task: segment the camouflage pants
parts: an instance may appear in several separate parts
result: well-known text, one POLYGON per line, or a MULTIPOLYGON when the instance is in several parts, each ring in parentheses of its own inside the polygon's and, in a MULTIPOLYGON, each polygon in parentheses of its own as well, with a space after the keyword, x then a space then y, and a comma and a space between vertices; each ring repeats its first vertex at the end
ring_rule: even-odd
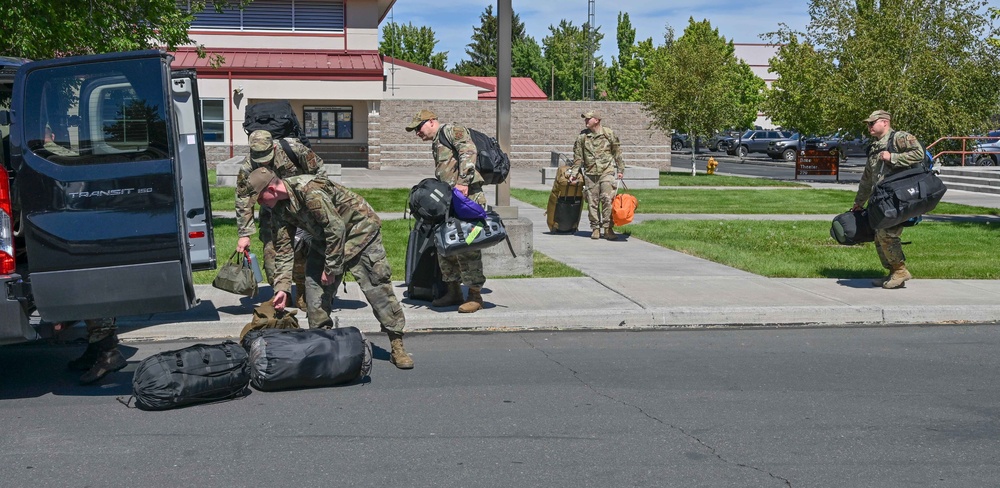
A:
MULTIPOLYGON (((477 250, 444 257, 438 254, 438 260, 444 282, 459 282, 471 286, 482 287, 486 280, 483 269, 482 252, 477 250)), ((481 187, 477 188, 473 187, 470 191, 468 197, 485 208, 487 204, 485 195, 482 191, 481 187)))
POLYGON ((612 201, 616 193, 615 184, 615 174, 598 175, 585 175, 586 194, 589 210, 589 219, 591 228, 596 229, 605 228, 613 225, 612 217, 612 201))
MULTIPOLYGON (((380 234, 356 256, 345 264, 345 269, 350 271, 358 283, 383 331, 402 334, 405 326, 405 318, 400 304, 394 292, 391 280, 391 270, 380 234)), ((343 275, 338 276, 331 285, 322 285, 321 278, 325 263, 324 249, 310 249, 306 257, 305 278, 307 317, 310 328, 332 327, 332 302, 338 287, 343 279, 343 275)))
POLYGON ((115 334, 117 329, 116 327, 115 318, 104 318, 100 319, 93 319, 85 320, 87 335, 89 343, 95 343, 115 334))
MULTIPOLYGON (((266 207, 261 206, 259 217, 259 237, 263 245, 263 262, 264 272, 268 283, 272 286, 274 285, 275 269, 275 258, 276 256, 270 222, 271 218, 271 211, 266 207)), ((293 276, 293 282, 300 286, 304 283, 305 271, 305 261, 306 251, 303 249, 298 249, 294 255, 293 276)), ((296 293, 301 293, 304 291, 297 288, 296 293)))
POLYGON ((886 269, 892 270, 893 266, 905 263, 905 256, 902 249, 900 236, 905 228, 901 225, 896 226, 884 229, 877 229, 875 233, 875 246, 882 265, 886 269))

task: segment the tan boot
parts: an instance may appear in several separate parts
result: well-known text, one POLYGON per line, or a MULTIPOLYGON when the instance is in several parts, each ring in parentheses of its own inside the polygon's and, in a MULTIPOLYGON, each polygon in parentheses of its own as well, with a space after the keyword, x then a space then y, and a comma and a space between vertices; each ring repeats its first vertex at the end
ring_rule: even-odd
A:
POLYGON ((447 291, 444 295, 432 301, 431 304, 434 307, 444 307, 456 305, 461 305, 465 301, 462 293, 461 284, 458 282, 447 282, 447 291))
POLYGON ((619 235, 614 232, 613 227, 613 226, 608 226, 605 231, 605 238, 612 241, 617 240, 618 236, 619 235))
POLYGON ((873 286, 880 287, 887 281, 891 278, 891 269, 890 272, 885 276, 878 278, 872 280, 871 282, 873 286))
POLYGON ((889 279, 881 285, 885 289, 895 289, 905 287, 905 281, 910 280, 912 276, 907 269, 904 263, 900 263, 894 266, 889 279))
POLYGON ((592 239, 596 240, 600 238, 600 229, 598 228, 594 228, 591 235, 591 239, 592 239))
POLYGON ((393 333, 388 333, 391 341, 391 353, 390 360, 398 369, 411 369, 414 367, 414 363, 412 359, 405 350, 401 335, 393 333))
POLYGON ((483 308, 483 300, 481 294, 481 287, 470 286, 467 301, 458 308, 459 313, 473 313, 483 308))

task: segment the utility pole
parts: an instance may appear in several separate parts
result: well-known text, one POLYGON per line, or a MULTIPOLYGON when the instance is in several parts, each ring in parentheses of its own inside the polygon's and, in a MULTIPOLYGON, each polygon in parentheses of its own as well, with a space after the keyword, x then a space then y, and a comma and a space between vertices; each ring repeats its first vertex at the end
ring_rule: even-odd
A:
MULTIPOLYGON (((496 88, 497 96, 496 123, 497 131, 497 140, 502 150, 509 155, 511 150, 511 85, 512 63, 512 9, 511 0, 498 0, 498 19, 497 84, 496 88)), ((510 205, 510 178, 497 186, 495 203, 498 212, 502 218, 518 218, 517 208, 510 205)))
POLYGON ((585 35, 587 36, 586 41, 587 51, 585 60, 582 99, 585 100, 594 100, 594 53, 595 49, 594 42, 595 36, 596 0, 588 0, 588 17, 587 26, 584 30, 585 35))

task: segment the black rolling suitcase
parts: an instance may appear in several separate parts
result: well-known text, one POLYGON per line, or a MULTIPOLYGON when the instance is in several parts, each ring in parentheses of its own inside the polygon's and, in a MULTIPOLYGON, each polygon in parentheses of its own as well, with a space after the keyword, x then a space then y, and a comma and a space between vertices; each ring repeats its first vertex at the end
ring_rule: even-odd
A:
POLYGON ((446 290, 446 286, 443 281, 438 261, 433 235, 434 225, 425 224, 418 220, 416 225, 411 231, 408 240, 405 261, 405 279, 407 287, 407 297, 412 300, 431 301, 442 296, 446 290))
POLYGON ((555 227, 553 232, 575 232, 578 230, 582 212, 583 198, 578 196, 561 196, 557 199, 554 213, 555 227))
POLYGON ((294 388, 305 388, 337 385, 364 378, 369 374, 372 364, 371 345, 360 331, 353 326, 333 329, 264 329, 250 344, 249 360, 250 368, 250 384, 260 391, 271 391, 294 388))

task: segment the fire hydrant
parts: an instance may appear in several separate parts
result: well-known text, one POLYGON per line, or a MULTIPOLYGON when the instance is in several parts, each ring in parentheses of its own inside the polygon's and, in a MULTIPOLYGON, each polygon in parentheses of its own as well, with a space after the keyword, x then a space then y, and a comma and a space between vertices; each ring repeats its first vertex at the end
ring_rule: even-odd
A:
POLYGON ((707 161, 706 168, 706 173, 710 175, 716 174, 714 173, 718 165, 717 161, 713 157, 709 157, 707 161))

